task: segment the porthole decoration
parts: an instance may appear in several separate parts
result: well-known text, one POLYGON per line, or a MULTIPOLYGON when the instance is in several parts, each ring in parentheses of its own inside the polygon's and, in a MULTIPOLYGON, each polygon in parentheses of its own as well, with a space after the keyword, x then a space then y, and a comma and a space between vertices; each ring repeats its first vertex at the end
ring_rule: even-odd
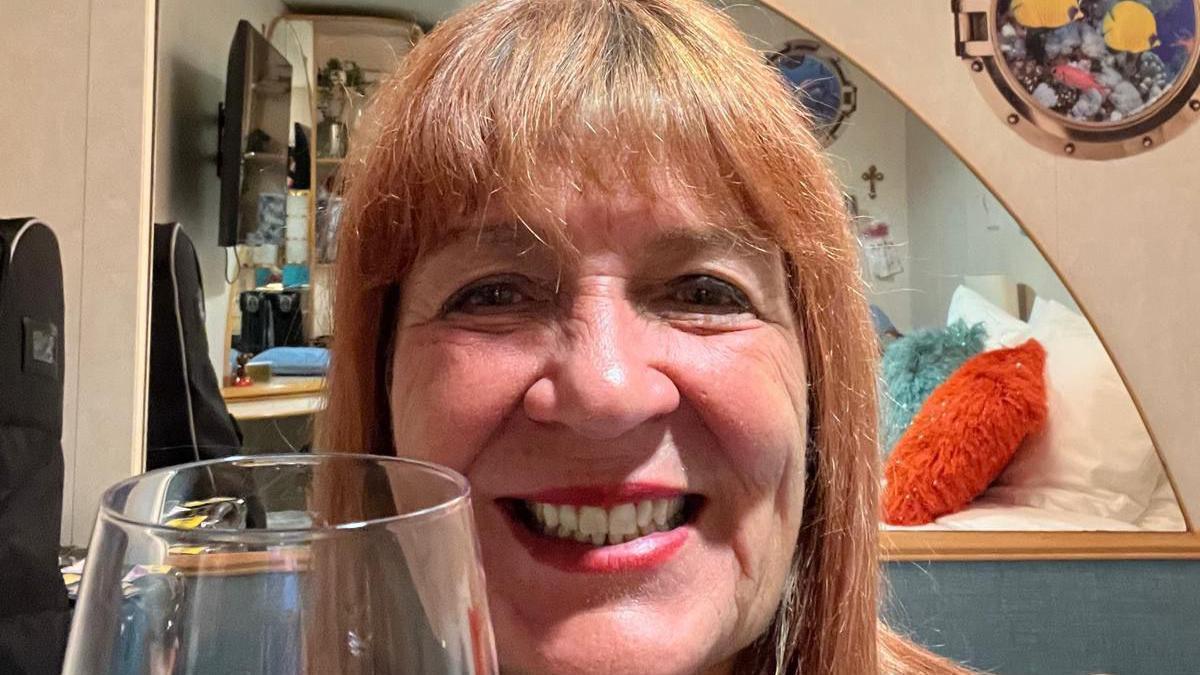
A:
POLYGON ((1092 159, 1123 157, 1156 148, 1177 135, 1200 115, 1197 87, 1200 82, 1200 54, 1196 41, 1200 0, 955 0, 956 52, 967 64, 978 87, 1008 126, 1034 144, 1061 155, 1092 159))
POLYGON ((828 146, 835 140, 845 121, 857 108, 857 87, 847 79, 838 57, 818 42, 810 40, 794 40, 786 43, 783 48, 769 56, 770 60, 780 71, 787 82, 794 87, 797 98, 812 117, 816 134, 824 146, 828 146))

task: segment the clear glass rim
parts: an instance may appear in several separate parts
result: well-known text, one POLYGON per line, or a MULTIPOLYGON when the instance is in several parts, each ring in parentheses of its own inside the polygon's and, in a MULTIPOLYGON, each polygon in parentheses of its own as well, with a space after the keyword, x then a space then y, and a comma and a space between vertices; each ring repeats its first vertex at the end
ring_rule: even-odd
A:
POLYGON ((404 522, 421 521, 456 511, 468 503, 471 496, 470 484, 463 475, 447 467, 430 462, 393 456, 357 453, 324 452, 320 453, 287 453, 239 455, 160 468, 124 479, 105 490, 100 501, 100 517, 145 530, 180 535, 196 540, 208 538, 218 539, 232 535, 274 536, 278 535, 301 536, 325 536, 342 532, 352 532, 404 522), (329 460, 401 465, 425 471, 449 480, 459 491, 454 497, 431 506, 385 517, 318 526, 264 529, 209 528, 201 529, 187 529, 172 527, 160 522, 149 522, 126 515, 113 506, 113 500, 121 490, 132 487, 147 478, 188 470, 193 471, 215 466, 251 462, 276 462, 315 465, 329 460))

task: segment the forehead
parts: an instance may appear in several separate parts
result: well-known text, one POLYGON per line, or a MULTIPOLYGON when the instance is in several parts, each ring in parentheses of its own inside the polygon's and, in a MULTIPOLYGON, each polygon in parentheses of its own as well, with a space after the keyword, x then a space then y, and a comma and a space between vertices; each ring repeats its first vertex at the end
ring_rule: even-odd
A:
POLYGON ((684 192, 668 190, 643 195, 630 189, 585 192, 569 188, 538 196, 532 207, 526 201, 519 206, 496 205, 473 218, 465 218, 451 224, 440 233, 435 249, 467 245, 526 250, 544 247, 567 257, 584 251, 601 249, 619 251, 665 251, 684 252, 702 249, 721 249, 761 254, 775 249, 757 229, 749 225, 742 217, 704 206, 684 192))

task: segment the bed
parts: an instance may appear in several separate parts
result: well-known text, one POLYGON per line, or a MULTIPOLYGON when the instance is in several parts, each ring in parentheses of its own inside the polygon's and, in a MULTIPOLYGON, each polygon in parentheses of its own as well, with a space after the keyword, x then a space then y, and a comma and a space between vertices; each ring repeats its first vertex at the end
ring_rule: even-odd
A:
POLYGON ((902 526, 883 524, 883 529, 899 531, 1186 531, 1186 521, 1155 448, 1129 392, 1090 323, 1072 306, 1037 296, 1031 287, 999 276, 969 277, 955 290, 947 314, 947 326, 961 320, 968 325, 982 325, 986 332, 983 351, 1012 347, 1034 338, 1046 349, 1047 420, 1044 428, 1024 440, 1000 476, 965 508, 922 525, 902 526))

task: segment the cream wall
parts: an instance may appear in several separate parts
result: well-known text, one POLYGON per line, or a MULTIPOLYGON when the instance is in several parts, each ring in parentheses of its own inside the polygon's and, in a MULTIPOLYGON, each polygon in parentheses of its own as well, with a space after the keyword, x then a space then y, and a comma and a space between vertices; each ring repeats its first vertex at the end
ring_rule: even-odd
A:
POLYGON ((265 34, 271 21, 286 10, 279 0, 160 0, 158 11, 157 97, 155 115, 154 222, 180 222, 194 243, 199 258, 205 293, 206 328, 210 358, 218 375, 226 371, 227 252, 217 244, 219 212, 220 182, 215 170, 217 105, 224 100, 228 50, 239 20, 245 19, 265 34))
POLYGON ((1012 280, 1031 286, 1041 296, 1077 308, 1067 289, 1020 226, 996 198, 929 127, 909 113, 905 113, 905 133, 908 182, 908 196, 912 293, 912 316, 916 326, 940 325, 945 321, 951 296, 966 274, 977 275, 1004 274, 1012 280))
POLYGON ((858 109, 848 120, 839 136, 828 149, 828 153, 847 192, 856 197, 861 218, 878 218, 888 223, 892 242, 896 244, 903 267, 903 272, 882 280, 865 276, 872 303, 880 307, 900 330, 907 331, 912 327, 911 306, 912 266, 908 244, 911 234, 909 216, 909 194, 904 120, 906 111, 898 102, 852 65, 844 64, 848 78, 858 86, 858 109), (860 177, 872 165, 876 165, 885 179, 877 184, 877 198, 869 198, 869 186, 860 177))
POLYGON ((1194 424, 1200 401, 1200 324, 1194 292, 1200 281, 1200 194, 1196 189, 1195 159, 1200 153, 1200 123, 1161 148, 1130 158, 1097 163, 1056 157, 1031 146, 1006 127, 977 92, 963 63, 954 56, 953 18, 947 2, 872 3, 837 0, 767 0, 769 4, 857 62, 937 130, 938 134, 979 173, 1057 266, 1108 345, 1140 403, 1190 514, 1200 515, 1200 436, 1194 424))
POLYGON ((0 42, 0 128, 5 159, 0 165, 0 212, 6 216, 35 215, 50 223, 61 243, 65 289, 65 383, 63 447, 65 466, 62 542, 86 543, 101 493, 110 484, 140 469, 144 411, 146 292, 148 234, 150 58, 152 0, 44 0, 34 3, 0 0, 4 40, 0 42))

